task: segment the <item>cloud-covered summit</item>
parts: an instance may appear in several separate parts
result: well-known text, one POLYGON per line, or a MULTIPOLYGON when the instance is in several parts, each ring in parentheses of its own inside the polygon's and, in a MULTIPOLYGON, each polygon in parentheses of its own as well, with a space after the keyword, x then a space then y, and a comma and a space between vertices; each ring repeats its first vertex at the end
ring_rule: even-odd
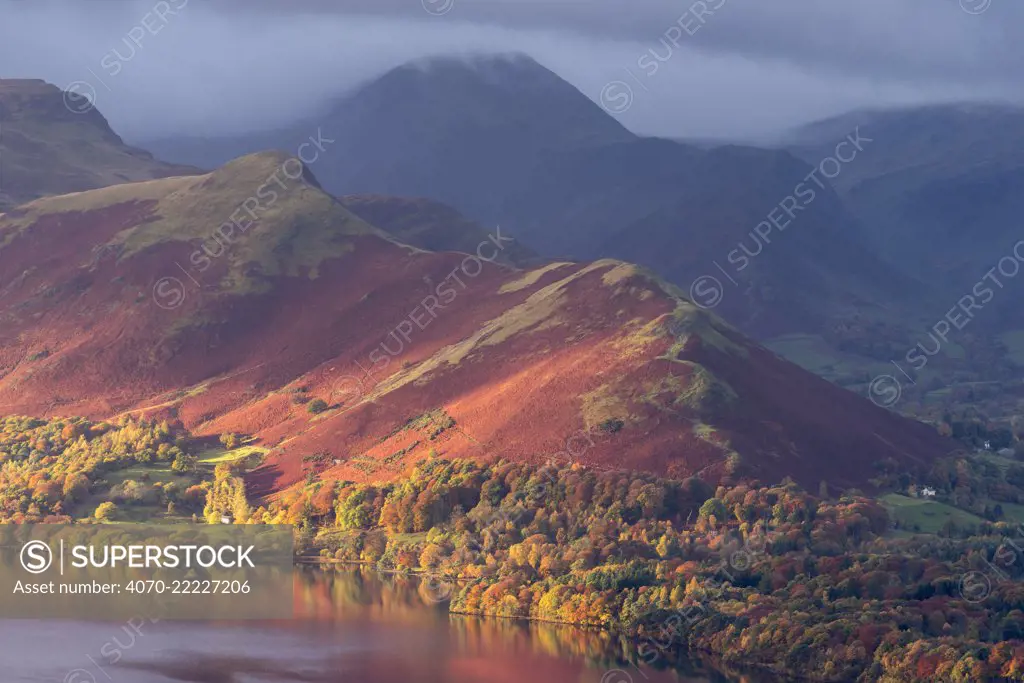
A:
POLYGON ((97 0, 86 3, 69 0, 0 0, 0 77, 39 77, 64 87, 76 83, 95 88, 98 104, 117 130, 134 139, 184 132, 225 134, 236 128, 266 128, 312 113, 343 91, 402 63, 441 53, 526 52, 597 100, 606 84, 619 79, 630 84, 637 98, 621 120, 635 130, 682 137, 756 137, 851 108, 968 99, 1023 99, 1018 75, 1024 70, 1024 5, 1006 0, 861 0, 857 2, 817 2, 813 0, 690 0, 670 6, 659 0, 576 0, 554 3, 538 0, 293 0, 285 4, 271 0, 97 0), (651 77, 639 64, 658 59, 659 70, 651 77))

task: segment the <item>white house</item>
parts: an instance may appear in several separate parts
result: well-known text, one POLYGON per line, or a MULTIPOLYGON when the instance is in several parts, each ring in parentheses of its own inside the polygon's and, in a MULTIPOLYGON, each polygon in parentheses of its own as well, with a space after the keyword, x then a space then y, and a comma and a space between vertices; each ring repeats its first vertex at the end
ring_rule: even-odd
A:
POLYGON ((927 486, 919 487, 915 485, 908 486, 907 492, 909 496, 916 498, 934 498, 938 492, 935 489, 927 486))

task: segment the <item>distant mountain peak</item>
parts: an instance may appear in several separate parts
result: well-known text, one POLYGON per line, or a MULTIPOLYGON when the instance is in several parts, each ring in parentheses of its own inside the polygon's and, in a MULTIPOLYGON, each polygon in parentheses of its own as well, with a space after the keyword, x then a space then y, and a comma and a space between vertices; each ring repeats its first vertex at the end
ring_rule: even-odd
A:
POLYGON ((41 92, 56 91, 60 92, 55 86, 41 79, 8 79, 0 78, 0 93, 11 91, 37 91, 41 92))
POLYGON ((467 52, 457 53, 453 52, 432 54, 406 62, 405 66, 414 66, 424 69, 454 67, 458 67, 478 69, 510 67, 515 68, 535 68, 546 69, 531 56, 523 52, 515 51, 507 52, 467 52))
POLYGON ((520 135, 528 131, 554 146, 571 145, 581 142, 618 142, 634 139, 633 134, 573 85, 529 56, 521 53, 469 54, 436 55, 400 65, 345 96, 335 105, 334 114, 350 121, 359 118, 369 122, 391 121, 394 128, 405 128, 405 134, 411 134, 409 125, 429 138, 455 136, 463 139, 475 132, 506 130, 509 135, 520 135), (414 117, 409 123, 401 123, 410 115, 414 117))
POLYGON ((121 143, 121 139, 113 132, 105 118, 83 94, 65 92, 58 87, 41 79, 0 79, 0 116, 5 123, 14 120, 32 120, 38 122, 58 122, 86 124, 102 130, 103 134, 121 143))
POLYGON ((364 85, 363 90, 392 84, 401 88, 408 88, 417 82, 433 86, 444 85, 448 87, 484 87, 495 90, 516 91, 541 87, 551 89, 577 92, 575 87, 528 55, 514 52, 510 53, 449 53, 432 55, 407 62, 396 67, 364 85))
POLYGON ((934 126, 960 126, 966 128, 977 127, 981 120, 995 121, 1018 120, 1024 115, 1024 104, 1005 101, 953 101, 914 105, 861 108, 801 125, 783 136, 783 143, 795 145, 824 142, 842 136, 860 126, 901 125, 909 132, 921 133, 927 130, 934 132, 934 126))
POLYGON ((520 52, 508 52, 506 53, 474 53, 433 55, 405 63, 395 69, 416 71, 425 76, 435 76, 447 74, 462 74, 483 80, 497 86, 513 86, 531 82, 554 82, 565 84, 564 80, 530 56, 520 52))
POLYGON ((112 129, 104 116, 84 94, 65 91, 41 79, 0 79, 0 122, 2 129, 0 152, 3 156, 3 177, 0 183, 0 211, 43 196, 95 189, 130 181, 193 174, 197 169, 166 164, 155 159, 148 152, 128 146, 112 129))

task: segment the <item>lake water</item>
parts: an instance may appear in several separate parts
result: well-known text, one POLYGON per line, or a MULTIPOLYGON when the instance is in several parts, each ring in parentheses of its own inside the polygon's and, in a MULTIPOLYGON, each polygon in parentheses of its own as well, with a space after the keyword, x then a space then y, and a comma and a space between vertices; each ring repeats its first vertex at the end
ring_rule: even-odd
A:
POLYGON ((623 644, 607 634, 564 626, 451 616, 431 599, 431 590, 417 579, 348 568, 297 569, 294 621, 224 624, 184 622, 137 623, 134 629, 122 623, 0 620, 0 682, 5 683, 348 683, 722 683, 726 682, 765 683, 769 678, 717 672, 695 661, 670 670, 639 669, 623 660, 623 644))

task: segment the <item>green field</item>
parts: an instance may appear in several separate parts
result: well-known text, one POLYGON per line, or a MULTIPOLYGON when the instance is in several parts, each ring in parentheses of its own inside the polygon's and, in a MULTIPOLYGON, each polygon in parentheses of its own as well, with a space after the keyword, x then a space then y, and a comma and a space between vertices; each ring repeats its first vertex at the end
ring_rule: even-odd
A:
POLYGON ((996 466, 1004 473, 1012 465, 1020 464, 1019 461, 1001 456, 990 452, 983 452, 975 455, 974 457, 988 462, 996 466))
POLYGON ((879 501, 884 505, 894 519, 898 520, 905 531, 917 531, 924 533, 937 534, 950 519, 960 528, 976 528, 986 520, 946 504, 932 500, 913 498, 893 493, 880 496, 879 501))
POLYGON ((1000 505, 1003 511, 1003 517, 999 520, 1013 523, 1024 524, 1024 505, 1005 502, 991 501, 989 504, 994 507, 996 504, 1000 505))
MULTIPOLYGON (((70 515, 79 520, 91 519, 100 503, 113 502, 112 490, 130 479, 146 486, 175 484, 182 491, 194 485, 213 478, 214 468, 219 464, 237 462, 249 459, 246 466, 251 466, 269 450, 258 446, 247 445, 229 450, 219 445, 200 452, 197 457, 197 471, 193 474, 181 474, 173 471, 167 463, 139 464, 123 469, 104 473, 102 477, 102 491, 95 491, 71 510, 70 515)), ((165 505, 136 503, 119 504, 112 523, 192 523, 192 512, 169 514, 165 505)))
POLYGON ((112 486, 116 486, 128 480, 142 481, 144 478, 148 478, 148 483, 161 483, 166 484, 174 482, 181 484, 192 481, 189 477, 176 473, 163 464, 157 465, 139 465, 106 473, 102 478, 112 486))
MULTIPOLYGON (((193 477, 176 473, 164 464, 154 465, 143 465, 139 464, 125 469, 104 473, 103 480, 106 484, 103 492, 92 493, 72 510, 71 515, 78 520, 90 519, 100 504, 111 500, 110 490, 129 480, 151 485, 159 483, 165 485, 174 483, 183 490, 196 482, 193 477)), ((118 511, 114 523, 191 523, 191 515, 168 514, 164 506, 153 504, 133 504, 131 505, 118 505, 118 511)))
POLYGON ((202 465, 209 465, 213 466, 223 463, 234 462, 252 456, 259 455, 261 456, 267 453, 268 449, 256 446, 242 446, 232 450, 227 450, 222 447, 214 447, 206 450, 198 454, 198 462, 202 465))

